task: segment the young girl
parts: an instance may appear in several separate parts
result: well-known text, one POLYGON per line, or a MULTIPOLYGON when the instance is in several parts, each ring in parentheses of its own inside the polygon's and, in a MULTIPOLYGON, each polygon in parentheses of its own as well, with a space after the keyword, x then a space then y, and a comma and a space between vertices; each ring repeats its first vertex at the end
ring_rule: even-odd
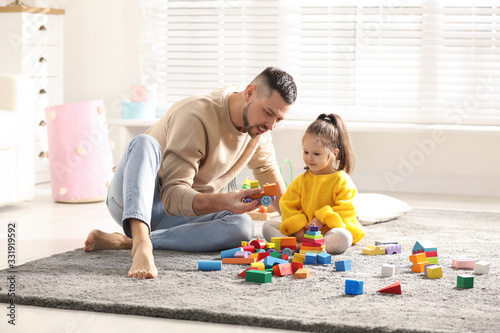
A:
POLYGON ((299 176, 291 183, 286 192, 280 199, 282 222, 269 220, 263 225, 263 235, 269 242, 272 237, 280 237, 295 236, 300 243, 303 237, 310 226, 314 224, 318 226, 324 236, 327 253, 333 254, 342 253, 352 244, 359 242, 365 235, 364 227, 356 220, 356 212, 353 202, 356 192, 356 188, 349 175, 354 165, 354 157, 349 134, 343 120, 336 114, 321 114, 307 129, 302 139, 303 153, 303 158, 307 171, 299 176))

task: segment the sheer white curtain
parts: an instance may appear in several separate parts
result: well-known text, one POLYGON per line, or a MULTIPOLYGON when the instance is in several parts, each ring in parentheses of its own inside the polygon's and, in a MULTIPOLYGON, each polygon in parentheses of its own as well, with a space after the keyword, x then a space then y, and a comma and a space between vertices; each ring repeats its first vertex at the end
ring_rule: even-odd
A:
POLYGON ((143 80, 145 84, 157 84, 161 105, 165 108, 181 98, 194 94, 206 92, 223 85, 236 84, 245 85, 266 66, 278 66, 291 73, 298 83, 299 97, 289 118, 312 119, 322 112, 338 112, 347 120, 393 122, 500 125, 500 1, 475 0, 461 1, 409 1, 367 0, 363 1, 297 0, 229 0, 223 1, 173 0, 142 0, 144 12, 141 53, 143 80))

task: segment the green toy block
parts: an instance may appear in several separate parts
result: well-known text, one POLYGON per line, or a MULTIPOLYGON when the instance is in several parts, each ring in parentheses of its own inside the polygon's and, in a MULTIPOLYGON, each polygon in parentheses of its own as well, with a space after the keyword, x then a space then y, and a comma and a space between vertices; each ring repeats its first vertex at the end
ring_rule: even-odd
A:
POLYGON ((474 280, 474 276, 470 275, 458 275, 457 278, 457 287, 460 288, 466 289, 473 288, 474 280))
POLYGON ((267 271, 251 270, 246 272, 245 277, 245 281, 249 282, 262 283, 268 283, 272 281, 272 274, 267 271))
POLYGON ((428 260, 430 264, 439 264, 438 261, 438 257, 428 257, 427 260, 427 262, 428 260))

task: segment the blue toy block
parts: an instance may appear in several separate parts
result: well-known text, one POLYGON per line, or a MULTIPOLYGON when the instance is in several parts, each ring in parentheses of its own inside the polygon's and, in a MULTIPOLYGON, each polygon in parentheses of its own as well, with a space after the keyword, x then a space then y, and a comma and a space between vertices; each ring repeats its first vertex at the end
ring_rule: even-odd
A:
POLYGON ((241 247, 237 247, 239 248, 235 248, 227 250, 221 251, 221 259, 226 258, 234 258, 234 255, 239 251, 243 251, 245 250, 241 247))
POLYGON ((290 263, 286 260, 285 260, 277 258, 271 256, 267 256, 264 260, 265 269, 266 268, 271 268, 275 265, 277 264, 290 263))
POLYGON ((198 263, 198 270, 203 271, 209 271, 222 270, 222 261, 220 260, 199 260, 198 263))
POLYGON ((306 230, 306 234, 314 236, 318 236, 322 234, 321 233, 320 231, 312 231, 308 230, 307 232, 306 230))
POLYGON ((351 270, 351 264, 350 260, 342 260, 344 261, 339 261, 335 262, 335 265, 336 271, 347 271, 351 270))
POLYGON ((361 280, 350 279, 346 279, 345 284, 345 293, 351 295, 358 295, 363 294, 363 281, 361 280))
POLYGON ((312 226, 309 228, 309 232, 310 231, 314 232, 319 231, 319 227, 317 226, 312 226))
POLYGON ((315 265, 317 264, 317 255, 316 253, 308 252, 305 256, 304 264, 315 265))
POLYGON ((322 253, 317 254, 317 263, 323 265, 331 264, 331 256, 330 254, 325 252, 320 252, 322 253))

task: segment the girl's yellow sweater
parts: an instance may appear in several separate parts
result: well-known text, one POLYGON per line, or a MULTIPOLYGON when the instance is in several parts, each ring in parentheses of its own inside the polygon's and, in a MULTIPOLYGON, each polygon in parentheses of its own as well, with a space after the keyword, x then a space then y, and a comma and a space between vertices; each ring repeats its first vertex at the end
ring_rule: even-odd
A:
POLYGON ((353 244, 359 242, 366 234, 364 228, 356 219, 357 214, 353 202, 357 190, 349 175, 343 171, 339 171, 332 174, 324 175, 315 175, 308 171, 299 176, 291 183, 286 192, 280 199, 280 206, 282 214, 282 223, 279 230, 286 235, 291 235, 305 227, 315 217, 326 226, 321 230, 324 233, 333 228, 345 228, 351 232, 353 236, 353 244))

